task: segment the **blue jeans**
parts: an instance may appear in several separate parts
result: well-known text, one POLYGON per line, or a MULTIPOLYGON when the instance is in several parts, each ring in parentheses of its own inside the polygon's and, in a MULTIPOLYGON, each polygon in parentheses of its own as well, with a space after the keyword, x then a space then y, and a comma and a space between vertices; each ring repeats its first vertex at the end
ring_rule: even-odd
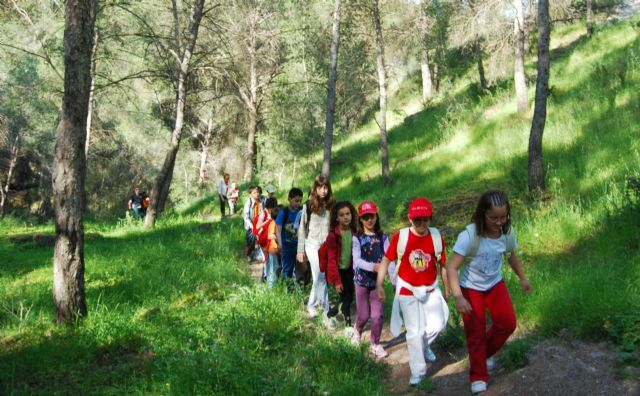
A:
POLYGON ((135 215, 140 218, 143 218, 145 214, 144 213, 142 207, 132 207, 132 210, 135 215))
POLYGON ((255 249, 255 245, 257 242, 257 236, 253 234, 252 230, 250 228, 249 230, 245 230, 246 235, 247 249, 248 247, 247 254, 248 257, 252 257, 253 254, 255 249))
POLYGON ((281 278, 284 279, 293 277, 293 273, 296 261, 296 251, 289 252, 283 251, 281 255, 282 261, 282 267, 281 278))
POLYGON ((270 289, 274 286, 277 279, 277 271, 279 262, 277 254, 268 254, 268 258, 265 267, 266 279, 267 285, 270 289))

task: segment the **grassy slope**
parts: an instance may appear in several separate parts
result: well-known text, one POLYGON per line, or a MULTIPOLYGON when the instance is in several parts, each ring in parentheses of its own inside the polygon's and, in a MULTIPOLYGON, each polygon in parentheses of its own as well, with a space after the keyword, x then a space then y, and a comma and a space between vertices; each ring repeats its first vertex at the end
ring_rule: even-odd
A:
MULTIPOLYGON (((418 195, 428 196, 435 204, 435 224, 444 229, 452 244, 457 233, 467 222, 479 193, 488 188, 503 188, 510 193, 525 268, 537 292, 524 299, 511 272, 505 271, 522 325, 548 335, 566 328, 579 336, 596 339, 609 336, 631 348, 638 347, 640 337, 632 335, 640 329, 640 273, 638 196, 628 186, 628 180, 637 179, 640 171, 640 95, 637 88, 640 82, 640 41, 636 20, 605 27, 589 41, 585 39, 582 26, 560 26, 552 35, 551 93, 544 139, 544 155, 547 172, 548 192, 541 203, 528 205, 526 196, 528 139, 531 111, 525 118, 516 113, 510 82, 501 83, 492 94, 476 97, 468 79, 458 82, 449 98, 434 103, 431 107, 403 120, 401 109, 391 113, 396 125, 389 133, 393 185, 385 188, 381 183, 377 147, 377 131, 375 123, 338 145, 332 176, 339 196, 358 201, 368 198, 380 203, 386 227, 394 229, 403 223, 407 200, 418 195), (350 163, 349 158, 366 158, 358 163, 350 163)), ((390 107, 415 109, 415 98, 406 97, 390 107)), ((418 92, 417 86, 408 82, 408 88, 418 92)))
MULTIPOLYGON (((375 123, 338 143, 332 178, 337 195, 357 202, 370 197, 381 205, 385 228, 394 229, 401 225, 408 198, 424 194, 436 203, 436 221, 451 241, 466 222, 478 193, 487 187, 502 187, 510 193, 525 267, 537 291, 526 299, 517 289, 513 278, 506 272, 522 326, 549 335, 567 327, 582 337, 601 338, 608 335, 628 349, 637 348, 640 272, 637 201, 627 192, 625 178, 638 175, 640 102, 637 89, 640 78, 638 31, 629 23, 604 28, 589 42, 580 37, 581 27, 561 27, 554 32, 554 53, 548 121, 544 139, 549 191, 542 204, 526 204, 526 150, 530 119, 516 114, 508 82, 480 99, 463 79, 451 89, 452 95, 405 119, 419 109, 416 81, 408 81, 394 101, 390 115, 396 125, 390 134, 393 188, 384 188, 380 182, 375 123), (355 165, 351 158, 364 158, 355 165)), ((301 319, 298 298, 279 289, 272 293, 252 283, 236 257, 242 246, 241 227, 237 219, 200 226, 201 218, 190 215, 214 208, 216 202, 201 200, 184 209, 182 215, 165 216, 153 231, 143 231, 138 224, 87 224, 86 281, 90 317, 73 329, 52 325, 51 282, 51 248, 10 241, 9 235, 51 231, 51 227, 36 229, 5 220, 0 225, 0 393, 121 393, 185 394, 217 393, 282 394, 341 393, 348 389, 382 394, 381 368, 345 342, 331 340, 301 319)))

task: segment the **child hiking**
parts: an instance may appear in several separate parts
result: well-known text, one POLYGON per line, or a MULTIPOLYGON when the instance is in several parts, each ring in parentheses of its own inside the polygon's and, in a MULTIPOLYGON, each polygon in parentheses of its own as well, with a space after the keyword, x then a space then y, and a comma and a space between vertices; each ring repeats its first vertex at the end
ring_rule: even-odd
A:
POLYGON ((257 222, 264 209, 265 199, 261 194, 261 189, 259 186, 253 185, 249 187, 249 197, 245 203, 243 209, 243 221, 247 245, 245 249, 245 253, 247 257, 247 261, 252 261, 256 246, 258 229, 256 227, 257 222))
POLYGON ((397 337, 400 333, 403 320, 406 331, 406 341, 409 357, 409 364, 411 372, 410 385, 417 385, 425 378, 427 367, 426 363, 429 347, 446 325, 449 313, 447 304, 438 287, 436 265, 438 261, 442 269, 441 275, 445 288, 445 297, 448 297, 448 291, 446 273, 444 266, 446 259, 444 252, 444 243, 437 229, 429 227, 432 216, 432 204, 425 198, 416 198, 409 205, 408 216, 411 226, 394 235, 382 261, 377 276, 376 288, 379 299, 384 301, 385 293, 383 285, 389 263, 397 260, 397 279, 390 326, 391 333, 397 337))
POLYGON ((266 258, 264 270, 264 277, 266 278, 267 286, 272 289, 277 279, 277 272, 279 264, 279 256, 280 246, 277 240, 277 232, 276 223, 273 221, 272 216, 277 205, 277 200, 274 198, 267 198, 265 205, 268 217, 265 223, 263 224, 260 236, 264 235, 264 237, 259 237, 260 244, 266 258))
POLYGON ((278 244, 281 248, 282 269, 281 276, 282 279, 292 278, 296 260, 298 238, 294 226, 295 220, 300 210, 303 193, 299 188, 292 188, 288 194, 288 206, 283 208, 278 215, 276 219, 278 244))
POLYGON ((310 317, 318 316, 316 307, 320 306, 324 310, 325 316, 328 311, 328 293, 325 274, 320 271, 318 251, 328 234, 329 230, 329 214, 335 201, 333 196, 329 179, 322 174, 315 178, 311 188, 308 201, 303 205, 298 235, 297 260, 303 262, 308 258, 312 276, 312 285, 307 307, 310 317))
MULTIPOLYGON (((373 201, 364 201, 359 205, 358 210, 359 219, 357 232, 352 241, 352 248, 357 314, 357 318, 353 328, 352 342, 359 345, 361 338, 361 333, 367 321, 371 319, 370 351, 377 357, 381 359, 389 355, 380 344, 380 337, 382 332, 384 307, 383 301, 378 298, 376 291, 377 272, 385 252, 389 245, 389 239, 382 231, 376 205, 373 201)), ((396 265, 392 263, 389 268, 389 272, 393 273, 396 265)))
MULTIPOLYGON (((330 224, 330 231, 326 239, 327 259, 326 277, 328 282, 335 286, 336 292, 340 295, 341 301, 341 312, 345 319, 345 325, 351 327, 351 306, 354 296, 354 275, 352 267, 352 238, 356 231, 356 214, 355 209, 351 203, 347 201, 338 201, 333 207, 331 211, 330 224)), ((333 316, 334 312, 330 312, 327 316, 333 316)))
POLYGON ((517 244, 511 224, 510 204, 505 193, 498 190, 491 190, 482 194, 472 217, 472 222, 459 234, 453 250, 454 254, 447 267, 452 292, 455 298, 456 308, 463 316, 470 363, 471 392, 475 394, 486 391, 489 377, 488 370, 492 370, 493 362, 492 358, 516 329, 516 319, 512 303, 502 276, 502 256, 509 254, 508 262, 520 280, 521 288, 527 293, 531 291, 531 287, 522 269, 516 252, 517 244), (457 273, 466 257, 472 257, 459 280, 457 273), (489 311, 492 324, 487 331, 486 326, 485 310, 489 311))

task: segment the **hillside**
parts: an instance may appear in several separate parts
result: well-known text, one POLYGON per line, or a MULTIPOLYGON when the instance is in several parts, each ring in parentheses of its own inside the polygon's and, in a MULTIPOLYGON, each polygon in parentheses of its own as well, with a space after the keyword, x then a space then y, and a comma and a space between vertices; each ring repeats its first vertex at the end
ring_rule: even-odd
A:
MULTIPOLYGON (((517 341, 503 353, 501 383, 490 394, 582 394, 584 388, 551 388, 544 362, 557 355, 562 367, 578 364, 561 358, 572 354, 587 362, 586 374, 623 392, 636 392, 640 358, 640 180, 640 19, 600 26, 591 39, 585 38, 583 25, 557 26, 552 35, 551 94, 543 145, 548 189, 539 201, 530 201, 526 193, 527 145, 531 114, 517 115, 509 80, 498 84, 482 96, 469 76, 453 81, 447 93, 423 109, 417 97, 417 78, 405 80, 390 106, 393 129, 388 133, 393 184, 384 187, 380 177, 376 123, 372 121, 353 134, 338 137, 332 171, 333 188, 338 197, 356 202, 372 198, 381 209, 383 227, 389 232, 402 226, 408 200, 421 194, 433 200, 436 223, 450 244, 467 221, 479 192, 496 186, 509 192, 524 268, 536 291, 524 297, 510 271, 504 271, 518 315, 517 341), (519 381, 529 367, 520 368, 522 357, 527 355, 540 376, 519 381), (596 360, 591 371, 587 358, 596 360)), ((252 279, 240 255, 244 241, 239 217, 220 220, 202 214, 213 211, 217 203, 208 196, 161 218, 153 231, 125 218, 117 223, 87 222, 86 282, 89 317, 73 327, 54 327, 51 298, 51 241, 52 225, 36 226, 8 218, 0 221, 0 394, 297 394, 406 393, 406 387, 394 384, 394 375, 406 384, 406 364, 395 370, 369 358, 365 346, 356 349, 346 339, 329 335, 318 323, 306 319, 300 308, 304 295, 289 292, 283 287, 270 291, 252 279)), ((461 330, 455 315, 437 347, 440 368, 464 361, 461 330)), ((449 395, 447 383, 434 379, 424 390, 449 395)), ((309 172, 296 180, 305 190, 313 175, 309 172)), ((529 64, 530 87, 534 84, 534 64, 529 64)))

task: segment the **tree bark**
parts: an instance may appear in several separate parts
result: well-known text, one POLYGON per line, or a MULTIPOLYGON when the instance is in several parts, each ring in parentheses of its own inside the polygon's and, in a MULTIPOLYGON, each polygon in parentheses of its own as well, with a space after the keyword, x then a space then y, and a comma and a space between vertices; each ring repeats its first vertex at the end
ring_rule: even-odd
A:
POLYGON ((249 89, 248 96, 243 94, 239 86, 238 89, 241 97, 248 111, 247 138, 247 151, 245 161, 245 166, 244 181, 251 181, 257 166, 257 149, 255 139, 257 129, 258 111, 258 91, 257 52, 257 43, 258 15, 253 15, 249 33, 249 42, 247 47, 249 58, 249 89))
POLYGON ((58 323, 73 323, 75 318, 86 316, 87 312, 84 284, 84 238, 82 214, 84 207, 84 187, 86 171, 86 160, 84 151, 86 136, 86 127, 91 81, 91 55, 97 6, 97 0, 67 0, 65 6, 64 59, 65 67, 63 104, 56 132, 55 155, 53 165, 53 190, 54 194, 56 238, 53 259, 53 297, 56 310, 56 319, 58 323))
POLYGON ((484 70, 483 63, 482 55, 483 53, 480 41, 480 39, 476 39, 473 45, 473 50, 476 57, 479 76, 479 80, 482 91, 484 91, 488 88, 484 70))
POLYGON ((339 46, 340 10, 341 0, 335 0, 334 7, 334 15, 332 33, 331 55, 327 88, 327 104, 325 124, 325 136, 323 158, 322 174, 329 178, 330 175, 330 164, 332 148, 333 132, 335 109, 335 88, 337 76, 337 65, 339 46))
POLYGON ((210 114, 207 120, 207 128, 202 140, 200 142, 200 163, 198 177, 198 186, 203 189, 206 177, 206 165, 208 157, 208 150, 212 135, 213 131, 213 116, 214 115, 210 114))
POLYGON ((380 151, 382 171, 382 176, 384 184, 389 184, 391 180, 390 178, 387 141, 386 122, 387 100, 386 73, 384 59, 384 47, 381 22, 378 0, 375 0, 373 6, 373 15, 376 43, 376 58, 378 78, 379 88, 379 96, 380 116, 379 120, 380 138, 380 151))
POLYGON ((14 141, 11 146, 10 155, 10 159, 5 186, 0 186, 0 218, 4 217, 6 204, 8 200, 8 194, 14 170, 17 162, 19 146, 19 134, 16 134, 14 141))
POLYGON ((524 17, 522 0, 515 0, 514 25, 515 47, 514 76, 514 82, 517 107, 518 112, 526 112, 528 109, 528 90, 526 80, 524 64, 525 60, 524 43, 525 39, 524 32, 524 17))
POLYGON ((550 58, 549 57, 550 25, 548 4, 548 0, 538 0, 538 58, 536 91, 534 112, 530 134, 528 150, 528 187, 530 192, 540 191, 545 189, 545 180, 542 150, 542 140, 546 119, 546 112, 548 92, 550 58))
POLYGON ((422 99, 423 103, 427 103, 433 96, 433 87, 429 63, 428 48, 427 42, 428 34, 427 18, 426 9, 427 1, 423 0, 420 4, 420 29, 421 41, 420 39, 421 47, 421 66, 422 88, 422 99))
POLYGON ((586 21, 587 37, 591 37, 593 33, 593 1, 591 0, 586 0, 586 21))
POLYGON ((194 4, 193 13, 189 22, 188 33, 181 59, 176 59, 178 65, 175 112, 175 120, 170 147, 165 157, 164 163, 151 191, 150 198, 150 204, 147 210, 145 221, 145 227, 153 227, 159 213, 163 210, 168 196, 174 170, 176 158, 181 140, 184 120, 184 111, 187 92, 186 89, 186 80, 189 70, 189 65, 192 54, 197 38, 198 32, 203 14, 205 0, 197 0, 194 4))

